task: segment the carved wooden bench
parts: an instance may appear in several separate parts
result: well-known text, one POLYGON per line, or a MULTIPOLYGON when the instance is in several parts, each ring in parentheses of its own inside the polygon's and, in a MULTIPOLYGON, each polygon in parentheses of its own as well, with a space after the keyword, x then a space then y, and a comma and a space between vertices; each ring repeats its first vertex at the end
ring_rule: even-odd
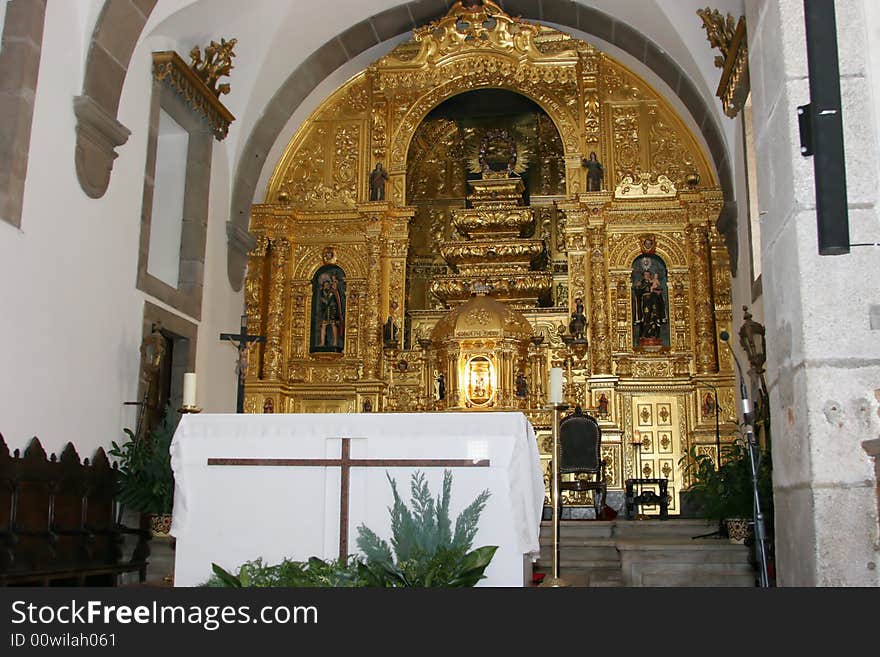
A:
POLYGON ((121 573, 136 572, 141 582, 145 581, 150 537, 150 530, 128 528, 118 523, 118 508, 115 498, 118 469, 110 464, 103 448, 99 448, 91 462, 87 458, 82 463, 72 443, 68 443, 58 459, 54 453, 49 458, 37 438, 33 438, 22 455, 18 449, 11 453, 0 434, 0 586, 33 585, 115 586, 121 573), (122 546, 127 534, 135 535, 137 539, 132 555, 124 560, 122 546))

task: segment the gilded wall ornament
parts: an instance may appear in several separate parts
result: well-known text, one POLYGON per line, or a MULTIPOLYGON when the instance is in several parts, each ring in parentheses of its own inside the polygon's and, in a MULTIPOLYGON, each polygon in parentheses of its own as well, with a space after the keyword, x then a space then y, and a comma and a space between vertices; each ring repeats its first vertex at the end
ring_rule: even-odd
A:
POLYGON ((217 84, 220 78, 229 76, 233 67, 232 59, 235 55, 233 50, 237 42, 235 38, 228 40, 221 38, 220 44, 212 40, 209 45, 204 48, 204 58, 199 47, 195 46, 190 52, 190 65, 192 69, 207 87, 217 96, 231 92, 229 83, 217 84))
POLYGON ((722 53, 714 59, 715 66, 723 70, 716 95, 720 98, 726 115, 732 118, 736 116, 743 106, 748 95, 750 87, 745 19, 741 16, 737 22, 729 12, 725 18, 720 12, 707 7, 696 12, 701 19, 710 45, 722 53))

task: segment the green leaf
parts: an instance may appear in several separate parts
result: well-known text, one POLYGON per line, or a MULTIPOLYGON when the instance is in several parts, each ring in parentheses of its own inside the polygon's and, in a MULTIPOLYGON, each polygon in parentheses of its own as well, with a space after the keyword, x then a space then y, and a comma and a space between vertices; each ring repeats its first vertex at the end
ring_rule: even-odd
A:
POLYGON ((241 588, 242 584, 241 580, 227 571, 217 564, 212 562, 212 569, 215 574, 225 586, 230 587, 241 588))

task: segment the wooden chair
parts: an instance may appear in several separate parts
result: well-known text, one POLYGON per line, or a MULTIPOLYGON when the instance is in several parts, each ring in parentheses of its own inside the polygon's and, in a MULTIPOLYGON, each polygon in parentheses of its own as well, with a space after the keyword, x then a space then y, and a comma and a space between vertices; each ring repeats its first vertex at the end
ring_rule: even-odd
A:
MULTIPOLYGON (((574 411, 560 421, 560 493, 566 490, 575 492, 594 491, 593 503, 597 519, 601 519, 607 496, 607 484, 605 474, 605 463, 601 456, 601 430, 597 420, 590 415, 583 413, 579 405, 574 411), (564 474, 575 474, 573 481, 561 480, 564 474), (592 475, 592 480, 578 476, 585 474, 592 475)), ((558 510, 561 518, 563 502, 560 494, 558 510)))

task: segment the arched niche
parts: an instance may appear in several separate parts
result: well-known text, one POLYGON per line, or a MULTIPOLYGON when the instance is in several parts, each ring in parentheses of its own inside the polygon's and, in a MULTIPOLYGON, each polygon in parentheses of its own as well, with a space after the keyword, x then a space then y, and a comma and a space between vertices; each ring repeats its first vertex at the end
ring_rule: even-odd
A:
POLYGON ((310 353, 340 353, 344 352, 345 336, 347 285, 345 271, 337 265, 329 264, 318 268, 312 279, 312 303, 310 349, 310 353))
POLYGON ((636 350, 651 350, 670 347, 668 276, 666 264, 657 254, 642 254, 632 262, 631 273, 632 299, 633 345, 636 350))

